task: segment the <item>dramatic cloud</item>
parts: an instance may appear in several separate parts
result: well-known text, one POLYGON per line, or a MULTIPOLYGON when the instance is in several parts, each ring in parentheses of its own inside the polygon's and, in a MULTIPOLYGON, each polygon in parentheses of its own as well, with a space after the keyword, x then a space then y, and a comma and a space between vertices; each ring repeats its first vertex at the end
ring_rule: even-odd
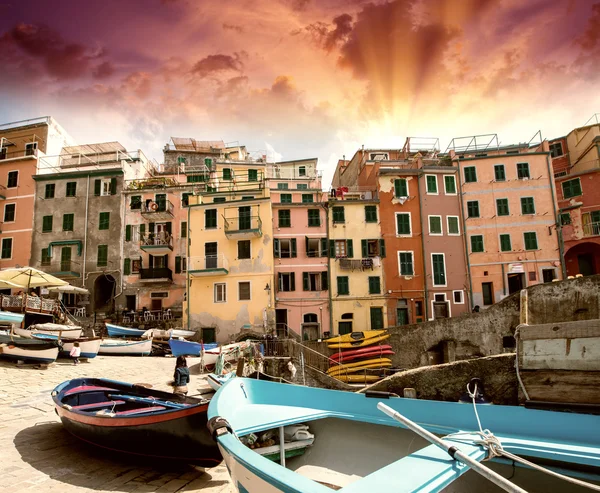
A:
POLYGON ((242 61, 242 57, 245 56, 245 53, 235 53, 234 56, 220 54, 207 56, 196 63, 193 67, 191 71, 195 74, 202 78, 219 73, 230 71, 241 72, 244 65, 242 61))
POLYGON ((244 28, 242 26, 233 24, 223 23, 222 26, 224 30, 230 30, 234 31, 238 33, 242 33, 244 32, 244 28))

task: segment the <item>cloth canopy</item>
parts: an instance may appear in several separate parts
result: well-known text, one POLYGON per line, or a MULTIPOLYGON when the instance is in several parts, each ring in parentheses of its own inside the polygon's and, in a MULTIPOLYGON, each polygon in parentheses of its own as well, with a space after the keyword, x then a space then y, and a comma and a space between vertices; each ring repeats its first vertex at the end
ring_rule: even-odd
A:
POLYGON ((28 289, 38 287, 61 286, 69 285, 67 282, 37 269, 30 267, 23 267, 19 268, 9 268, 0 271, 0 283, 4 282, 9 284, 11 288, 17 287, 26 288, 28 289))

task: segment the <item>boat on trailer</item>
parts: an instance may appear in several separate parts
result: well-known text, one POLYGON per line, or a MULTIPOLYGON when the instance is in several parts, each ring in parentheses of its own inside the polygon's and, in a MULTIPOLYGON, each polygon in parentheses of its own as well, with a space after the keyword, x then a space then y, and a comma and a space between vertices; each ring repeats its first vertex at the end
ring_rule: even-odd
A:
POLYGON ((58 358, 60 343, 57 341, 43 341, 35 339, 26 338, 11 334, 0 334, 0 358, 16 361, 25 361, 37 363, 48 364, 52 363, 58 358))
POLYGON ((108 355, 146 356, 151 354, 152 348, 152 339, 140 340, 110 339, 102 339, 98 353, 108 355))
POLYGON ((206 426, 208 401, 145 388, 134 384, 94 378, 81 378, 64 382, 51 391, 56 411, 67 431, 83 441, 109 450, 156 459, 190 463, 204 467, 214 467, 222 461, 222 457, 206 426))
POLYGON ((332 489, 347 493, 382 491, 407 492, 447 492, 500 491, 481 474, 491 470, 489 477, 506 482, 508 477, 515 488, 507 491, 587 491, 571 483, 527 467, 489 454, 489 441, 483 440, 478 424, 491 431, 505 454, 512 453, 530 460, 544 463, 544 467, 580 478, 600 483, 600 416, 495 405, 478 405, 399 398, 382 392, 353 393, 269 382, 244 378, 233 378, 223 385, 211 401, 209 408, 209 426, 218 443, 235 487, 241 492, 331 493, 332 489), (247 446, 249 439, 270 430, 284 439, 278 442, 285 447, 284 427, 294 424, 308 425, 314 441, 303 454, 274 463, 247 446), (443 438, 443 444, 450 444, 446 450, 413 432, 414 425, 443 438), (399 422, 396 415, 404 417, 411 426, 399 422), (485 466, 479 462, 491 457, 485 466))

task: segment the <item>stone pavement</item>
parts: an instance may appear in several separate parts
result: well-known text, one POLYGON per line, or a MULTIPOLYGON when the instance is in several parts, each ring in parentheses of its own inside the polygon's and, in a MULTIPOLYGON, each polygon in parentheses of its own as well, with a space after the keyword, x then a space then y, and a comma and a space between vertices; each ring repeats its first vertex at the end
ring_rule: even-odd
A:
MULTIPOLYGON (((66 380, 79 377, 101 377, 137 383, 149 383, 155 388, 169 391, 175 364, 175 358, 155 357, 121 357, 99 356, 86 363, 84 359, 77 367, 68 360, 60 359, 53 367, 42 369, 29 365, 18 365, 0 360, 0 493, 27 491, 60 492, 82 491, 159 492, 201 491, 209 493, 232 493, 236 490, 232 486, 224 463, 214 468, 204 469, 189 465, 148 464, 139 459, 111 458, 108 452, 83 443, 70 435, 64 430, 55 412, 50 393, 55 386, 66 380)), ((191 395, 208 390, 205 380, 193 367, 194 359, 190 358, 188 362, 192 368, 192 379, 188 388, 191 395)))

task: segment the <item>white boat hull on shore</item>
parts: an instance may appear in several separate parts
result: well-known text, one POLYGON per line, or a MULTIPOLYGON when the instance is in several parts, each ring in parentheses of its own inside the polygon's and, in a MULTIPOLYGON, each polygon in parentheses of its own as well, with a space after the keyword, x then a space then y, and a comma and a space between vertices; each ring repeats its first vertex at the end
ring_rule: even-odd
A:
POLYGON ((45 334, 59 336, 61 340, 68 339, 80 339, 83 331, 82 327, 56 324, 49 324, 41 324, 33 325, 25 329, 17 327, 14 327, 14 333, 23 337, 32 338, 35 333, 45 334))
POLYGON ((138 355, 143 356, 150 355, 152 348, 152 340, 150 339, 139 341, 133 341, 113 339, 103 339, 100 345, 99 354, 112 355, 138 355))
POLYGON ((231 344, 204 351, 203 356, 203 364, 206 366, 211 366, 215 365, 220 354, 223 353, 225 362, 236 361, 241 355, 243 350, 247 349, 251 344, 247 341, 243 341, 243 342, 231 344))
POLYGON ((3 358, 19 361, 20 360, 24 361, 42 363, 46 364, 53 363, 57 359, 59 352, 59 348, 55 347, 46 349, 34 350, 18 347, 10 344, 0 346, 0 351, 3 358))

